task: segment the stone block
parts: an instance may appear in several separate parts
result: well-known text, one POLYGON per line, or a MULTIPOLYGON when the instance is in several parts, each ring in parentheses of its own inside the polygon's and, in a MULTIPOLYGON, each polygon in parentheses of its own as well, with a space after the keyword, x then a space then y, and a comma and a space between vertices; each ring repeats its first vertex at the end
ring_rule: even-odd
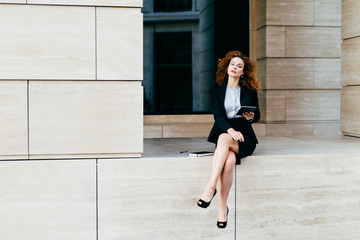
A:
POLYGON ((97 49, 97 80, 143 80, 143 20, 141 10, 140 8, 96 8, 97 49))
POLYGON ((159 239, 181 239, 185 240, 202 239, 224 239, 235 240, 235 208, 234 204, 235 186, 231 187, 228 204, 230 210, 228 224, 226 231, 221 231, 216 227, 219 199, 218 194, 206 211, 196 206, 196 202, 201 196, 211 173, 212 157, 202 157, 196 158, 182 157, 168 158, 147 158, 143 160, 124 159, 118 160, 104 160, 100 159, 98 163, 99 195, 99 239, 134 239, 138 240, 159 239), (183 234, 187 232, 192 234, 183 234))
POLYGON ((352 38, 353 37, 360 36, 360 23, 359 25, 360 19, 360 13, 359 15, 360 7, 360 1, 354 0, 342 0, 342 39, 352 38))
POLYGON ((307 58, 302 59, 296 58, 267 58, 266 61, 266 89, 313 89, 314 66, 313 65, 315 60, 307 58))
POLYGON ((359 70, 360 62, 360 37, 355 37, 357 38, 348 39, 344 40, 342 46, 341 70, 341 74, 342 84, 343 86, 352 85, 360 85, 360 68, 359 70))
POLYGON ((360 106, 359 101, 360 103, 360 86, 346 86, 342 88, 341 97, 341 130, 344 134, 352 136, 356 136, 360 137, 360 106))
POLYGON ((294 0, 268 0, 262 2, 266 2, 266 25, 300 25, 302 26, 307 25, 314 25, 314 0, 304 0, 300 1, 294 0))
POLYGON ((327 27, 286 27, 286 57, 330 57, 335 58, 341 56, 341 28, 327 27))
POLYGON ((256 57, 257 59, 261 59, 266 57, 266 52, 267 44, 266 39, 267 41, 266 34, 266 28, 268 27, 263 27, 257 30, 256 39, 256 57))
POLYGON ((193 138, 208 137, 209 134, 213 125, 213 123, 209 122, 205 123, 187 123, 167 124, 163 125, 163 137, 166 138, 193 138))
POLYGON ((285 57, 285 27, 275 26, 267 26, 266 29, 266 57, 285 57))
POLYGON ((315 0, 315 6, 314 4, 315 12, 315 16, 314 22, 315 20, 315 26, 336 26, 340 27, 341 25, 341 0, 315 0))
POLYGON ((96 220, 96 160, 90 160, 18 161, 11 161, 1 162, 0 167, 1 174, 0 177, 1 199, 0 211, 1 213, 0 224, 0 234, 3 239, 21 239, 28 240, 32 239, 43 240, 96 240, 96 220))
POLYGON ((340 122, 317 122, 315 123, 314 124, 314 135, 317 136, 341 136, 340 126, 340 122))
POLYGON ((163 134, 162 130, 163 126, 160 124, 144 124, 144 138, 162 138, 163 134))
POLYGON ((105 81, 69 81, 43 82, 30 81, 29 92, 29 141, 30 157, 35 158, 41 158, 45 156, 62 156, 75 155, 79 157, 98 156, 122 156, 140 154, 143 149, 143 115, 142 96, 143 90, 139 82, 105 81))
POLYGON ((18 158, 23 159, 27 158, 28 150, 28 139, 27 116, 27 81, 0 81, 0 137, 1 141, 0 148, 0 159, 7 159, 18 158))
POLYGON ((244 159, 241 166, 236 166, 236 231, 237 239, 254 240, 274 239, 279 240, 298 240, 302 239, 313 240, 325 239, 329 240, 344 239, 356 239, 360 232, 358 227, 360 223, 358 216, 360 209, 359 200, 360 188, 358 184, 360 180, 360 172, 359 155, 343 155, 323 154, 303 155, 308 151, 308 147, 304 147, 302 155, 284 156, 252 156, 249 160, 244 159))
POLYGON ((285 102, 286 104, 286 91, 284 90, 267 90, 266 93, 266 121, 268 122, 285 121, 286 119, 285 115, 286 111, 285 102))
POLYGON ((336 121, 340 120, 340 90, 293 90, 295 91, 288 90, 286 93, 286 121, 319 121, 323 120, 336 121))
POLYGON ((0 3, 4 3, 15 4, 26 4, 26 1, 28 0, 0 0, 0 3))
POLYGON ((339 59, 314 59, 314 88, 317 89, 340 89, 341 87, 341 60, 339 59))
POLYGON ((260 0, 254 0, 255 2, 255 7, 256 11, 254 15, 256 23, 256 27, 257 29, 262 27, 266 25, 267 24, 266 19, 266 1, 260 0))
POLYGON ((27 4, 36 4, 57 5, 71 5, 98 6, 107 6, 112 7, 110 6, 117 7, 142 7, 142 0, 27 0, 27 4))
POLYGON ((0 79, 35 79, 58 80, 95 80, 95 13, 93 8, 85 7, 75 7, 28 5, 0 5, 0 32, 6 32, 6 36, 0 37, 0 79))
POLYGON ((267 124, 266 129, 266 136, 272 136, 281 137, 285 136, 289 137, 298 136, 312 136, 314 131, 313 130, 314 126, 310 123, 289 123, 285 124, 267 124))

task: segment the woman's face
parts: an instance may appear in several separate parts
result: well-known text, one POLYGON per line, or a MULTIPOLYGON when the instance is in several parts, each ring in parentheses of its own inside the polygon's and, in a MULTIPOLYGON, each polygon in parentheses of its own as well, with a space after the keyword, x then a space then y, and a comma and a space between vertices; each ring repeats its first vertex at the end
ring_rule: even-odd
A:
POLYGON ((244 72, 244 68, 245 64, 243 60, 239 57, 236 57, 232 58, 228 67, 227 72, 230 77, 239 78, 240 78, 241 74, 242 76, 244 72))

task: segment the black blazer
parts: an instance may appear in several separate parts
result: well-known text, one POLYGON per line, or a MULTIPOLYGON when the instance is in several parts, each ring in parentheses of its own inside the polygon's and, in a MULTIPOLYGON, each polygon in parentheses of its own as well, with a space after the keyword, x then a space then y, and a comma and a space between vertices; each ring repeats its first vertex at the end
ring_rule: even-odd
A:
MULTIPOLYGON (((227 130, 232 127, 228 122, 228 118, 227 118, 224 104, 227 82, 228 81, 224 81, 224 83, 220 86, 216 85, 210 90, 211 105, 215 121, 215 122, 209 135, 208 140, 210 142, 216 143, 218 136, 222 133, 227 133, 227 130)), ((244 86, 241 86, 240 101, 242 106, 257 106, 254 117, 253 121, 246 121, 246 124, 253 139, 255 143, 259 143, 258 142, 257 138, 251 124, 259 121, 260 117, 260 113, 259 109, 257 91, 249 89, 244 86)))

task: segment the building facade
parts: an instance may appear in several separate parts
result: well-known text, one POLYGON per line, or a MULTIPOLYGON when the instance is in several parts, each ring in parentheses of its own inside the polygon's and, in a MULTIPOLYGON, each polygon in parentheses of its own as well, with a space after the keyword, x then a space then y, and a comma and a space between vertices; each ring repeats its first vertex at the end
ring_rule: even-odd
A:
POLYGON ((142 103, 143 93, 142 87, 143 69, 143 19, 141 11, 142 0, 97 1, 49 0, 0 0, 0 7, 0 140, 0 159, 37 159, 123 157, 140 156, 143 150, 143 107, 142 103))

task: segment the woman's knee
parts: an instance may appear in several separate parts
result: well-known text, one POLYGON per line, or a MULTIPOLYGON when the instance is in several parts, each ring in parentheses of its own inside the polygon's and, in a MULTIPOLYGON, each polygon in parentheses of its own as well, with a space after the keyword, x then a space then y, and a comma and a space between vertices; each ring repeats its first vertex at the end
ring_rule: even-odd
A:
POLYGON ((217 143, 217 145, 223 146, 224 145, 229 146, 233 140, 230 134, 226 133, 222 133, 219 137, 217 143))

